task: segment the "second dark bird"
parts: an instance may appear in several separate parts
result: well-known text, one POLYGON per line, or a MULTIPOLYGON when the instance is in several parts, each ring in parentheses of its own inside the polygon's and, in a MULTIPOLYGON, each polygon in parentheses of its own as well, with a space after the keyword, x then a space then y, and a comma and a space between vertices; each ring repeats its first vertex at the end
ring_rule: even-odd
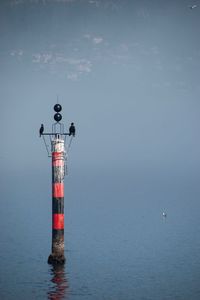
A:
POLYGON ((75 136, 75 132, 76 130, 73 122, 72 122, 69 128, 69 136, 72 136, 70 135, 75 136))

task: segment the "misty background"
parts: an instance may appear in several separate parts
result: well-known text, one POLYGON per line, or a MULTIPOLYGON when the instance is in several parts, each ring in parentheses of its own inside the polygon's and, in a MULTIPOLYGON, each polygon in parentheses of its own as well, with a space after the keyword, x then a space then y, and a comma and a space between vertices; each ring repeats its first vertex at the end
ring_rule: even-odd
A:
MULTIPOLYGON (((156 240, 155 232, 159 225, 155 222, 165 210, 173 220, 180 221, 178 229, 172 221, 170 226, 173 239, 169 244, 169 248, 177 242, 176 250, 185 249, 184 232, 191 248, 187 248, 182 257, 184 262, 189 255, 196 257, 199 250, 198 235, 200 228, 198 213, 199 209, 200 143, 199 135, 200 121, 200 87, 199 83, 200 73, 200 7, 198 1, 186 0, 150 0, 115 0, 1 0, 0 5, 0 92, 1 106, 0 110, 1 142, 0 156, 1 168, 0 174, 1 198, 1 236, 4 246, 1 250, 1 256, 7 263, 9 254, 17 262, 24 250, 28 254, 30 245, 45 260, 50 250, 51 208, 51 162, 47 155, 43 142, 39 137, 39 128, 42 122, 46 132, 50 132, 54 114, 53 107, 58 98, 62 108, 63 121, 66 132, 71 122, 75 123, 77 133, 72 143, 69 153, 68 168, 69 174, 65 180, 65 206, 67 227, 66 234, 70 249, 80 249, 85 246, 85 251, 94 257, 92 240, 96 241, 101 250, 102 244, 118 249, 125 255, 131 256, 131 247, 127 246, 127 254, 120 247, 120 241, 129 240, 133 227, 138 229, 138 238, 143 231, 156 240), (118 233, 123 229, 127 232, 127 237, 118 237, 118 233), (38 237, 41 241, 38 247, 32 244, 38 237), (155 217, 146 223, 142 221, 150 215, 155 217), (115 243, 111 245, 113 235, 115 243), (193 10, 190 5, 197 5, 193 10)), ((184 280, 180 282, 188 293, 198 287, 191 278, 190 284, 196 285, 188 288, 184 280)), ((12 279, 13 263, 7 269, 7 278, 12 279)), ((197 269, 191 269, 197 280, 200 274, 197 269)), ((185 268, 192 266, 188 260, 185 268)), ((119 264, 123 275, 123 266, 119 264)))
POLYGON ((164 171, 169 170, 181 173, 196 172, 199 168, 199 90, 200 42, 198 33, 199 23, 199 8, 191 10, 188 6, 192 1, 108 1, 52 1, 17 0, 15 1, 1 1, 0 31, 1 41, 0 55, 1 77, 1 123, 4 145, 1 150, 1 159, 3 168, 11 166, 12 170, 30 172, 32 168, 45 172, 48 165, 43 145, 38 137, 38 128, 42 122, 48 130, 53 122, 53 106, 58 98, 63 107, 63 121, 67 129, 71 121, 75 122, 77 129, 77 136, 70 154, 70 165, 87 173, 92 167, 96 172, 99 168, 108 169, 128 169, 135 172, 143 169, 164 171))

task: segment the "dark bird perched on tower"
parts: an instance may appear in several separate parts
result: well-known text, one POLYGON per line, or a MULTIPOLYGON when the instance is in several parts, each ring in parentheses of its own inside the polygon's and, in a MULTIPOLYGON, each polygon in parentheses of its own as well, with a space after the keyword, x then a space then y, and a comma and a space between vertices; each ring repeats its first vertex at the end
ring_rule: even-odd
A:
POLYGON ((73 135, 74 136, 75 136, 75 132, 76 130, 73 122, 72 122, 69 128, 69 136, 73 135))
POLYGON ((42 123, 39 131, 40 136, 40 138, 43 133, 44 131, 44 125, 42 123))

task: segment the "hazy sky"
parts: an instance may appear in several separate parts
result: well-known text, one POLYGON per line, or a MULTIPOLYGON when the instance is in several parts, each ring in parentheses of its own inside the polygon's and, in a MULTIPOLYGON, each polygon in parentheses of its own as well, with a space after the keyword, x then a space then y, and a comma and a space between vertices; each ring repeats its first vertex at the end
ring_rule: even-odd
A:
POLYGON ((127 168, 134 170, 145 169, 179 170, 186 172, 199 169, 200 165, 199 119, 200 111, 200 37, 199 33, 200 23, 200 2, 190 0, 147 0, 27 0, 5 0, 0 2, 0 77, 1 87, 0 91, 1 107, 0 114, 2 137, 0 161, 3 168, 23 172, 34 170, 47 170, 49 163, 42 140, 38 136, 39 124, 44 123, 46 130, 50 129, 53 118, 53 107, 58 96, 63 108, 63 121, 67 129, 70 122, 74 122, 77 128, 77 135, 71 148, 70 159, 70 168, 89 170, 102 168, 112 170, 127 168), (196 8, 190 10, 189 5, 199 4, 196 8))

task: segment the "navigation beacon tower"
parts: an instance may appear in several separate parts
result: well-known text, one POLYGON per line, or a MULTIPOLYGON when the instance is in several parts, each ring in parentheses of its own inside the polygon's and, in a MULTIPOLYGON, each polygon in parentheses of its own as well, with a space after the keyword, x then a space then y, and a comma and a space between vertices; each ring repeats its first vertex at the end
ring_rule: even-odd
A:
POLYGON ((65 260, 64 251, 64 178, 67 172, 67 154, 69 149, 71 145, 72 140, 75 135, 75 126, 72 122, 68 133, 64 132, 64 124, 59 122, 63 119, 61 113, 62 107, 59 103, 54 106, 55 115, 54 113, 54 119, 56 122, 52 124, 52 133, 45 133, 43 124, 42 123, 39 131, 40 135, 43 139, 48 155, 48 157, 52 157, 52 251, 48 259, 48 264, 64 264, 65 260), (66 137, 70 135, 70 139, 68 145, 66 142, 66 137), (49 149, 51 146, 51 150, 49 149))

